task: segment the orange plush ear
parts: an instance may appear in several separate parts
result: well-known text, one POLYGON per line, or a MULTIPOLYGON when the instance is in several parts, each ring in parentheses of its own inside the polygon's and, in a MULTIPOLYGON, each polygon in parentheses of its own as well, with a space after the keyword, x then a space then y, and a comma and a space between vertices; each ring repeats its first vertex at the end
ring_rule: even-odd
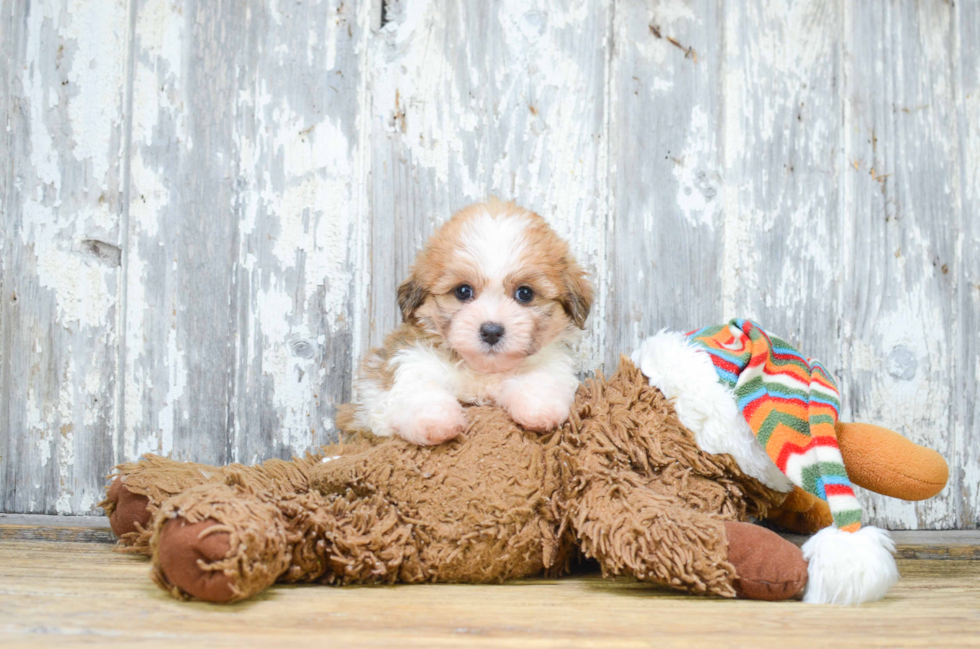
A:
POLYGON ((923 500, 937 495, 946 485, 949 473, 947 463, 939 453, 914 443, 895 432, 879 426, 857 423, 838 423, 836 431, 839 444, 849 478, 854 484, 880 494, 904 500, 923 500))

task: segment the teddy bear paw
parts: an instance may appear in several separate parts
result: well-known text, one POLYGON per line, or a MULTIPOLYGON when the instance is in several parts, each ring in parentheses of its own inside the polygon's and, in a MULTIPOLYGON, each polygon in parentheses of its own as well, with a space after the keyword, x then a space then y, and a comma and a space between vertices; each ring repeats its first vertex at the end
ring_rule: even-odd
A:
POLYGON ((209 564, 223 561, 229 553, 231 546, 231 537, 228 532, 208 533, 209 528, 220 523, 213 519, 190 523, 180 516, 166 522, 161 529, 155 560, 158 577, 168 590, 175 587, 182 593, 203 601, 222 603, 232 601, 236 596, 233 580, 224 571, 208 568, 209 564))
POLYGON ((121 476, 116 476, 107 491, 106 503, 110 503, 112 512, 109 516, 110 526, 116 536, 122 541, 123 545, 130 545, 137 542, 132 539, 149 526, 151 516, 148 497, 131 491, 126 487, 121 476))

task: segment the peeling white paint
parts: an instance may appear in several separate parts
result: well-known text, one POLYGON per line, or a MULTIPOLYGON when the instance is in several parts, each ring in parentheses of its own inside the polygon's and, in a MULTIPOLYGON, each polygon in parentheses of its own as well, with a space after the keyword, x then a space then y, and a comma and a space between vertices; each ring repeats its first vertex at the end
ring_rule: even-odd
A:
POLYGON ((292 337, 301 339, 309 337, 309 332, 290 324, 293 315, 292 299, 282 291, 267 292, 262 291, 257 295, 258 313, 263 346, 262 361, 263 373, 273 381, 273 403, 280 418, 282 441, 298 454, 306 449, 310 440, 309 430, 314 423, 310 418, 311 408, 312 381, 316 378, 310 359, 304 359, 293 354, 290 344, 292 337))
POLYGON ((714 149, 708 116, 702 107, 697 105, 692 107, 685 146, 675 162, 673 170, 677 185, 676 204, 680 212, 691 225, 712 228, 721 212, 722 200, 718 200, 718 180, 710 171, 714 149))
POLYGON ((341 131, 329 118, 305 128, 287 106, 276 109, 279 139, 272 145, 274 150, 281 151, 285 164, 285 188, 280 195, 270 196, 268 202, 273 213, 279 216, 280 231, 273 250, 283 270, 295 267, 299 253, 305 255, 305 296, 315 296, 320 286, 326 286, 324 306, 331 331, 345 325, 341 318, 345 315, 352 275, 348 262, 353 216, 350 212, 352 167, 347 157, 349 143, 341 131))
MULTIPOLYGON (((131 253, 128 259, 127 290, 125 345, 127 354, 124 365, 125 377, 123 412, 123 443, 124 455, 129 458, 137 458, 143 451, 136 451, 137 433, 143 430, 144 425, 142 401, 142 396, 145 391, 152 388, 152 383, 146 386, 146 379, 141 361, 144 335, 145 288, 147 280, 145 264, 139 256, 131 253)), ((131 213, 130 222, 131 231, 138 226, 139 221, 131 213)), ((131 240, 137 239, 131 233, 131 240)))
MULTIPOLYGON (((158 414, 158 424, 159 438, 157 448, 144 448, 141 453, 152 451, 168 456, 173 450, 173 442, 177 402, 183 396, 187 381, 187 369, 185 365, 185 356, 177 340, 176 327, 171 327, 167 350, 168 366, 169 372, 166 397, 158 414)), ((188 415, 186 409, 183 414, 186 421, 188 415)))
POLYGON ((54 145, 45 120, 46 108, 50 110, 50 102, 55 100, 56 94, 55 89, 45 87, 39 68, 43 63, 44 50, 41 43, 42 31, 45 25, 57 20, 60 12, 49 13, 54 8, 50 5, 42 5, 28 15, 26 58, 24 69, 25 83, 28 87, 26 93, 31 99, 29 104, 31 148, 30 160, 31 166, 38 178, 43 184, 53 186, 56 196, 60 196, 61 186, 61 176, 58 157, 53 150, 54 145), (48 107, 42 104, 47 97, 48 107))
POLYGON ((121 127, 117 99, 122 96, 125 82, 127 56, 129 3, 120 1, 96 2, 85 0, 69 0, 65 13, 69 18, 69 26, 61 32, 61 37, 75 45, 67 78, 71 89, 76 95, 68 105, 73 153, 78 160, 92 164, 92 176, 100 189, 106 189, 111 162, 105 155, 105 135, 121 127))
MULTIPOLYGON (((510 64, 489 67, 494 112, 489 116, 488 147, 492 181, 485 192, 516 200, 540 212, 569 243, 574 254, 596 280, 605 275, 606 244, 606 161, 604 149, 595 145, 605 136, 601 118, 605 96, 601 80, 606 68, 601 46, 605 35, 604 13, 588 3, 574 3, 561 7, 553 5, 544 10, 529 9, 526 2, 508 0, 493 17, 495 38, 500 39, 501 58, 510 64), (587 47, 568 47, 576 35, 594 34, 587 47)), ((604 282, 596 281, 597 296, 588 327, 576 349, 582 369, 590 368, 605 352, 604 282)))
POLYGON ((107 394, 114 379, 115 320, 117 303, 118 201, 128 29, 129 3, 122 0, 93 4, 68 0, 31 4, 23 18, 23 29, 12 31, 5 54, 23 58, 3 62, 12 73, 9 104, 17 109, 7 115, 6 129, 13 147, 5 153, 3 175, 13 181, 3 200, 9 237, 3 245, 5 299, 15 303, 0 323, 6 331, 22 331, 26 340, 16 341, 4 359, 11 381, 0 388, 15 440, 7 448, 18 449, 13 459, 19 475, 33 478, 3 492, 1 509, 86 514, 93 504, 85 496, 101 481, 102 459, 97 451, 112 434, 107 394))
POLYGON ((442 74, 433 74, 436 70, 469 75, 471 83, 480 75, 476 69, 458 70, 441 47, 426 45, 454 42, 455 25, 446 25, 446 17, 439 9, 441 5, 430 0, 391 5, 390 10, 402 12, 385 26, 386 39, 377 39, 370 56, 374 60, 371 90, 374 125, 398 136, 414 164, 433 171, 437 183, 444 186, 450 181, 450 166, 462 183, 462 194, 475 201, 484 197, 484 164, 478 161, 472 172, 467 166, 458 164, 457 158, 472 146, 471 139, 480 137, 488 107, 487 100, 474 95, 461 95, 460 86, 442 74))

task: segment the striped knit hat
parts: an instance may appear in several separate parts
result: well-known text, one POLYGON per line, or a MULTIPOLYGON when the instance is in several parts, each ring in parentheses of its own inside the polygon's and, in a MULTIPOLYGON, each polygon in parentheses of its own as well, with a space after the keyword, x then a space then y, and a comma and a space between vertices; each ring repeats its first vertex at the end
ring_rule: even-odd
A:
POLYGON ((769 457, 794 485, 828 502, 836 526, 850 533, 861 528, 862 510, 846 472, 836 436, 840 399, 834 379, 819 361, 808 359, 782 339, 770 334, 751 321, 736 319, 725 325, 707 327, 687 334, 694 344, 709 353, 719 379, 733 391, 739 408, 753 433, 769 457))
POLYGON ((794 485, 828 502, 835 524, 818 532, 803 545, 803 553, 808 562, 808 581, 804 602, 854 604, 882 598, 898 578, 893 541, 883 529, 861 525, 862 510, 848 477, 836 437, 840 400, 835 381, 818 361, 809 360, 782 339, 771 335, 750 320, 734 319, 727 324, 699 329, 687 334, 663 331, 646 339, 631 357, 649 381, 670 399, 681 422, 694 433, 698 445, 706 453, 731 455, 743 472, 777 491, 790 492, 794 485))

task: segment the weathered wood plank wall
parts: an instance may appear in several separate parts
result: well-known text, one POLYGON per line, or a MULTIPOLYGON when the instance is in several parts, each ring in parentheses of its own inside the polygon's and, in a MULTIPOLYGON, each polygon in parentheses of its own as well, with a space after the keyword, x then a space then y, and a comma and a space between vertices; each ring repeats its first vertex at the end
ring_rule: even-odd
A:
POLYGON ((122 379, 117 362, 121 337, 119 328, 122 224, 124 220, 129 30, 128 0, 93 3, 59 0, 43 3, 3 2, 1 56, 7 77, 2 101, 7 119, 4 127, 2 273, 0 296, 0 397, 3 511, 86 512, 99 500, 98 476, 118 455, 114 442, 118 425, 116 387, 122 379))
POLYGON ((705 0, 391 1, 382 13, 379 0, 110 0, 2 0, 0 19, 0 165, 0 423, 0 511, 91 513, 110 465, 148 451, 214 463, 286 456, 331 439, 335 405, 346 399, 356 358, 398 321, 394 290, 426 236, 458 207, 492 193, 516 199, 549 217, 597 279, 598 299, 580 352, 585 369, 610 366, 643 337, 664 327, 684 329, 738 315, 757 318, 829 364, 841 379, 847 417, 884 423, 945 452, 953 467, 951 486, 937 499, 917 506, 865 495, 875 522, 897 528, 976 527, 980 519, 980 85, 979 3, 821 1, 722 3, 705 0))
POLYGON ((953 475, 953 498, 957 506, 957 526, 980 527, 980 389, 980 245, 980 124, 980 11, 980 3, 958 4, 954 20, 958 29, 953 48, 956 113, 960 158, 957 173, 951 182, 958 189, 959 233, 955 250, 954 277, 956 284, 956 340, 952 392, 955 405, 951 433, 956 457, 953 475))

